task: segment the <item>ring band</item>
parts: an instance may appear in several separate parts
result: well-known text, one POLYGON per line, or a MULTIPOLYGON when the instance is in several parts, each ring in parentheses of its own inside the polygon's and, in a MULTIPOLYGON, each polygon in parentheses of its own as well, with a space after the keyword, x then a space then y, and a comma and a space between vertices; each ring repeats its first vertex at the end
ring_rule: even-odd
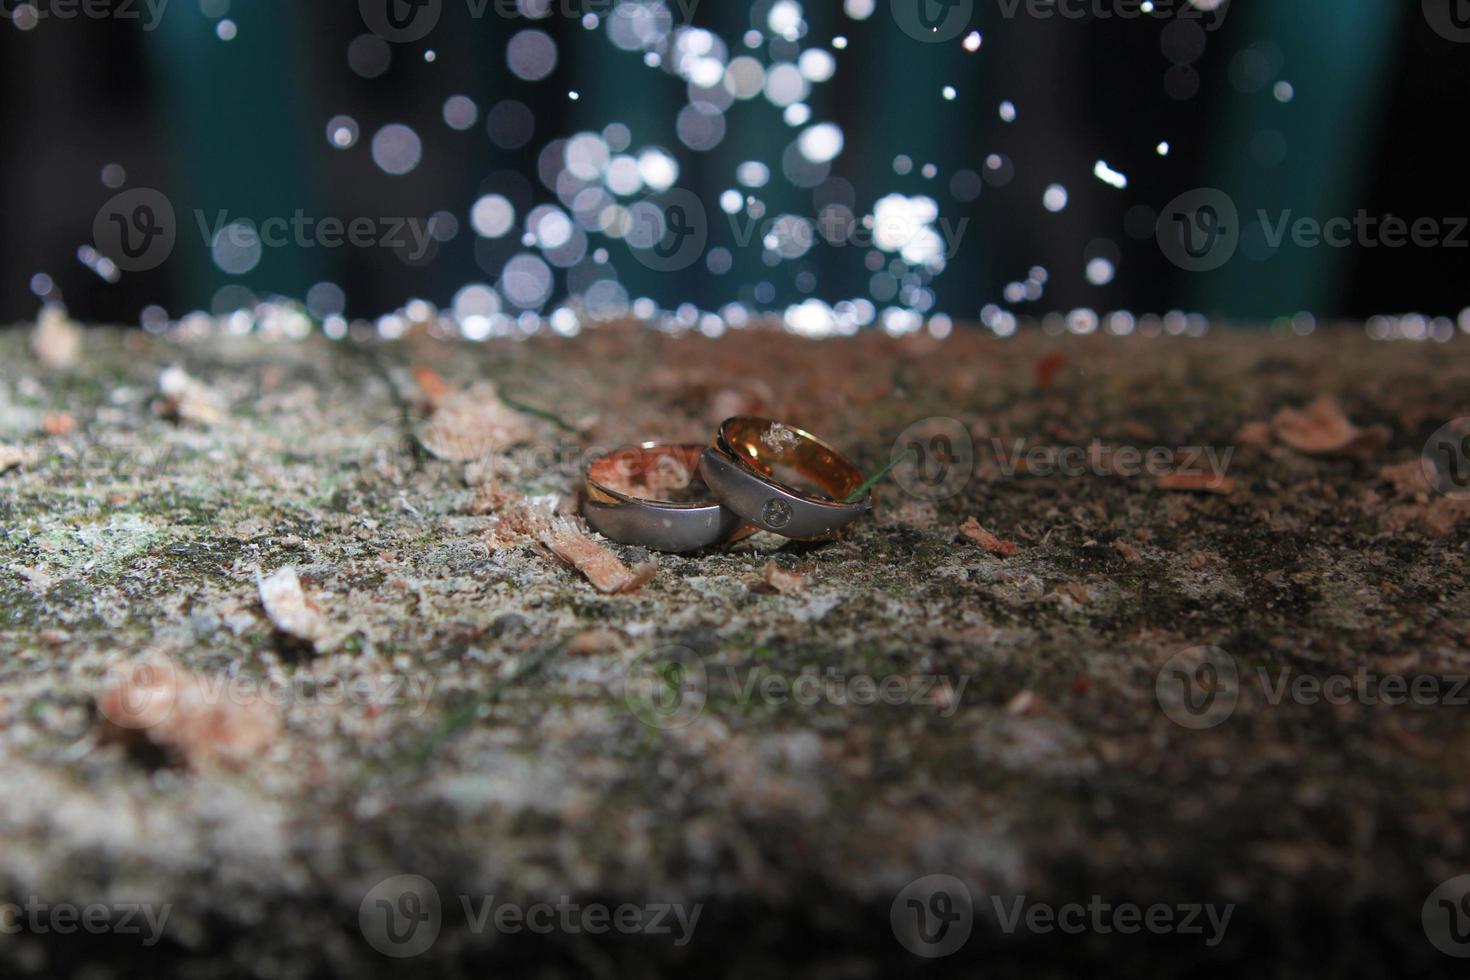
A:
POLYGON ((705 449, 700 458, 700 471, 707 485, 726 507, 760 529, 798 540, 827 539, 862 515, 872 506, 870 494, 855 502, 845 501, 865 483, 862 473, 840 452, 805 431, 767 419, 744 416, 728 419, 721 425, 713 447, 705 449), (781 478, 788 472, 816 487, 820 494, 799 490, 781 478))
POLYGON ((703 447, 696 445, 666 445, 646 443, 601 457, 589 466, 585 480, 586 496, 582 513, 592 528, 614 541, 674 553, 697 551, 730 540, 742 526, 742 519, 708 494, 698 494, 700 499, 684 502, 660 499, 662 495, 686 491, 699 482, 699 458, 703 447))

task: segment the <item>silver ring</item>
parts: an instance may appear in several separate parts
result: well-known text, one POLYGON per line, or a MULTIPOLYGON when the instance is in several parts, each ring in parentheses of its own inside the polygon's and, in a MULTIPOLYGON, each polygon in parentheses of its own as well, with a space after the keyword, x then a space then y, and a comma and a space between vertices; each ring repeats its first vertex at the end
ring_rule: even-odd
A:
POLYGON ((700 490, 698 472, 700 446, 647 443, 600 458, 587 469, 583 514, 591 527, 612 540, 664 552, 679 553, 698 551, 734 539, 744 523, 739 516, 700 490), (699 498, 688 502, 658 499, 659 494, 674 494, 683 491, 699 498))
POLYGON ((838 451, 805 431, 781 423, 752 417, 734 417, 722 423, 714 446, 705 450, 700 458, 700 471, 707 485, 727 508, 760 529, 798 540, 821 540, 832 536, 871 509, 870 494, 854 502, 846 502, 864 483, 862 473, 838 451), (777 476, 789 472, 816 487, 826 497, 796 489, 777 476))

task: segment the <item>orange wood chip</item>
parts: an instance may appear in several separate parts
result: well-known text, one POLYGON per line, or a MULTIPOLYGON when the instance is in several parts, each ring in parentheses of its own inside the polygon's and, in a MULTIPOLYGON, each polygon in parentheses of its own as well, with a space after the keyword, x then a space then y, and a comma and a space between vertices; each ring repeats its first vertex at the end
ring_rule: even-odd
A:
POLYGON ((551 520, 540 537, 541 542, 560 558, 577 569, 599 591, 609 594, 625 593, 635 591, 649 581, 657 570, 657 563, 645 562, 630 569, 609 549, 567 518, 551 520))
POLYGON ((1001 539, 983 527, 972 517, 966 520, 959 528, 960 533, 992 554, 1000 556, 1008 556, 1015 553, 1017 545, 1013 542, 1001 539))
POLYGON ((209 683, 174 664, 169 658, 157 655, 112 666, 105 674, 95 702, 111 736, 129 743, 151 743, 180 757, 190 767, 200 769, 218 766, 239 767, 256 758, 276 740, 280 728, 277 713, 266 700, 232 698, 233 687, 227 683, 209 683))
POLYGON ((1303 453, 1367 457, 1388 443, 1391 433, 1384 425, 1361 429, 1347 419, 1336 399, 1326 394, 1316 398, 1303 410, 1286 407, 1277 412, 1271 423, 1273 435, 1283 443, 1303 453))

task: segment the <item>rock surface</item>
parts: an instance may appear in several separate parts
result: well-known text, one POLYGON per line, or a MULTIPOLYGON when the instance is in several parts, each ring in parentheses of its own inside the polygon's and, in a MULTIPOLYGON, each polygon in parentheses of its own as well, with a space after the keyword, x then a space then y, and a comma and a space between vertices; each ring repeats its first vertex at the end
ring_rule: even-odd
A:
POLYGON ((765 331, 682 339, 611 326, 570 339, 463 346, 423 338, 383 345, 87 331, 70 361, 38 362, 24 329, 0 337, 0 488, 0 911, 7 901, 168 905, 162 941, 17 929, 0 914, 0 968, 8 973, 297 977, 378 973, 596 975, 689 972, 880 977, 920 967, 889 925, 900 890, 931 873, 962 880, 975 904, 973 935, 928 973, 1031 975, 1063 955, 1099 974, 1258 967, 1278 957, 1301 972, 1434 973, 1455 965, 1427 937, 1420 912, 1439 883, 1469 871, 1470 630, 1470 503, 1431 489, 1419 466, 1431 433, 1470 412, 1470 338, 1446 344, 1372 343, 1357 330, 1178 337, 857 338, 816 344, 765 331), (539 530, 567 524, 581 467, 597 452, 642 439, 704 443, 721 417, 742 412, 788 420, 844 448, 867 473, 916 445, 924 472, 904 464, 876 488, 874 513, 839 542, 795 545, 758 535, 723 554, 680 558, 611 545, 612 559, 652 576, 623 591, 601 591, 544 545, 539 530), (474 933, 465 912, 492 894, 498 903, 700 904, 692 941, 567 930, 474 933), (995 906, 1027 903, 1233 904, 1224 937, 1005 929, 995 906), (190 696, 230 703, 166 739, 121 737, 110 684, 160 657, 189 677, 190 696), (385 958, 359 928, 375 885, 401 873, 428 878, 443 903, 439 940, 416 961, 385 958), (417 441, 436 405, 493 383, 496 438, 471 461, 417 441), (1320 453, 1295 429, 1285 445, 1268 424, 1287 409, 1351 436, 1352 452, 1320 453), (288 612, 262 606, 262 584, 294 577, 288 612), (1430 696, 1387 704, 1394 677, 1430 696), (42 427, 64 411, 75 427, 42 427))

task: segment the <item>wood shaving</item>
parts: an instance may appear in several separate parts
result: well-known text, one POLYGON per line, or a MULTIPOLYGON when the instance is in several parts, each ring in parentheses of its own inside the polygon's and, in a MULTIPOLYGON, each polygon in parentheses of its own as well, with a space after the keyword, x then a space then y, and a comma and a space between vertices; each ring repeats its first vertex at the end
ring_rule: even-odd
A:
POLYGON ((1245 424, 1237 432, 1234 437, 1234 442, 1238 445, 1265 451, 1272 448, 1273 442, 1270 424, 1262 421, 1253 421, 1245 424))
POLYGON ((480 382, 465 390, 446 397, 419 431, 419 438, 424 447, 437 458, 458 462, 467 462, 500 452, 530 440, 534 432, 527 419, 501 401, 494 386, 487 382, 480 382))
POLYGON ((158 387, 161 397, 157 407, 164 416, 183 422, 189 422, 207 426, 219 421, 224 415, 218 396, 208 387, 189 375, 179 367, 174 366, 163 370, 158 379, 158 387))
POLYGON ((192 768, 239 767, 256 758, 276 740, 281 726, 274 710, 264 699, 231 700, 229 684, 206 684, 165 657, 155 655, 123 664, 109 671, 95 701, 110 736, 129 743, 150 743, 175 755, 192 768))
POLYGON ((1391 435, 1387 427, 1380 425, 1361 430, 1347 419, 1336 399, 1326 394, 1316 398, 1303 411, 1286 406, 1277 412, 1271 423, 1272 432, 1281 442, 1301 452, 1317 455, 1369 456, 1387 444, 1391 435))
POLYGON ((259 578, 258 583, 261 602, 268 616, 277 629, 292 637, 310 644, 319 651, 328 647, 329 629, 321 617, 319 606, 304 594, 296 568, 287 566, 264 578, 259 578))
POLYGON ((794 595, 804 591, 808 580, 808 576, 783 568, 774 561, 768 561, 762 570, 762 578, 766 585, 783 595, 794 595))
POLYGON ((83 337, 83 329, 69 318, 64 308, 56 304, 48 304, 41 312, 31 338, 31 351, 42 365, 50 369, 65 369, 76 363, 80 354, 83 337))
POLYGON ((424 404, 430 409, 437 409, 453 392, 452 386, 436 371, 428 367, 418 367, 413 369, 412 374, 420 388, 424 404))
POLYGON ((1171 473, 1160 475, 1155 482, 1159 489, 1170 491, 1213 493, 1224 495, 1232 494, 1236 488, 1234 480, 1228 477, 1207 473, 1171 473))
POLYGON ((626 638, 620 633, 612 630, 594 629, 579 633, 567 646, 566 655, 576 657, 603 655, 619 651, 626 643, 626 638))
POLYGON ((1398 494, 1412 496, 1427 494, 1431 489, 1425 475, 1424 464, 1420 459, 1406 462, 1381 468, 1378 473, 1378 479, 1390 483, 1398 494))
POLYGON ((1016 543, 999 538, 979 524, 975 518, 970 517, 959 528, 960 533, 992 554, 1000 556, 1011 556, 1017 549, 1016 543))
POLYGON ((71 433, 76 429, 77 424, 73 416, 66 412, 49 412, 42 417, 41 426, 42 430, 47 436, 58 437, 71 433))
POLYGON ((649 561, 629 568, 609 549, 580 528, 577 523, 565 518, 557 518, 549 521, 539 540, 557 556, 580 571, 597 590, 610 595, 635 591, 649 581, 657 570, 657 563, 649 561))

